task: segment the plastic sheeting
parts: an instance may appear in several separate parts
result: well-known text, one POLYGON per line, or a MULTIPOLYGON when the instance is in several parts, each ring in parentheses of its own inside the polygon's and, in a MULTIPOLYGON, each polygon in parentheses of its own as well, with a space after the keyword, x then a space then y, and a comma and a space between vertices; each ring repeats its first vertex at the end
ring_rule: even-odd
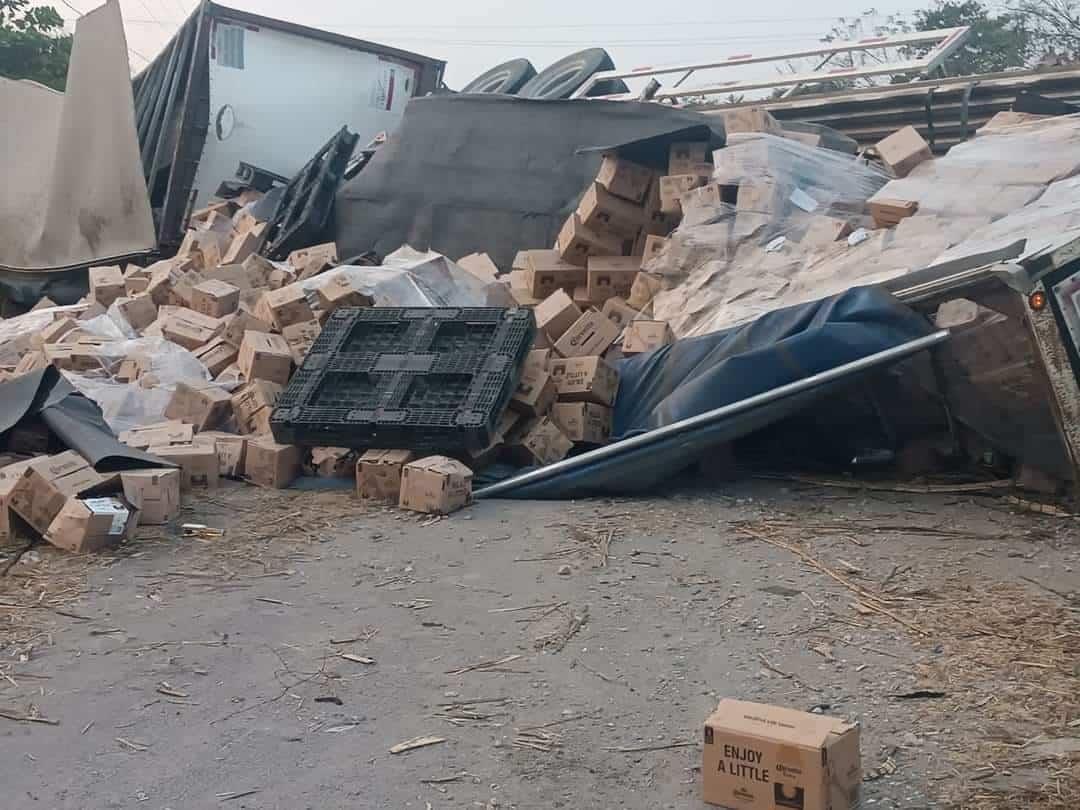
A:
POLYGON ((0 130, 0 158, 4 182, 0 186, 0 269, 0 286, 9 298, 29 306, 44 294, 64 303, 73 302, 85 289, 85 274, 54 270, 148 252, 155 247, 154 229, 136 135, 130 75, 119 4, 110 2, 82 16, 76 24, 66 93, 58 93, 31 82, 0 79, 0 104, 7 114, 0 130))
POLYGON ((851 382, 851 375, 837 373, 836 379, 808 385, 805 390, 772 397, 768 394, 843 369, 846 364, 864 362, 894 351, 902 355, 911 344, 940 341, 946 334, 935 334, 927 320, 878 288, 862 288, 817 302, 775 311, 750 324, 729 331, 681 341, 621 363, 613 432, 620 441, 574 460, 577 464, 533 481, 505 481, 489 493, 481 490, 479 496, 554 499, 645 491, 705 457, 717 447, 791 416, 851 382), (764 402, 645 445, 638 442, 727 406, 734 408, 756 396, 764 402))
MULTIPOLYGON (((724 143, 721 120, 653 103, 588 100, 553 101, 488 94, 432 96, 410 100, 398 131, 380 148, 368 166, 339 191, 336 201, 336 238, 340 256, 354 256, 370 251, 383 255, 406 243, 457 258, 475 252, 486 252, 500 269, 508 270, 518 249, 550 248, 561 226, 596 173, 602 156, 589 147, 630 143, 695 127, 713 133, 714 144, 724 143)), ((666 165, 668 151, 664 147, 662 163, 666 165)))
POLYGON ((762 133, 732 135, 727 148, 714 152, 716 183, 739 184, 739 202, 709 205, 704 194, 688 197, 683 225, 675 232, 667 249, 645 267, 664 276, 667 289, 654 300, 654 315, 670 322, 678 337, 701 335, 747 322, 772 309, 810 301, 860 285, 888 282, 942 261, 986 253, 1023 238, 1031 242, 1028 252, 1058 241, 1078 225, 1075 176, 1080 172, 1080 116, 1067 116, 982 133, 942 157, 919 165, 906 178, 890 180, 884 173, 853 158, 762 133), (892 228, 875 229, 864 204, 875 197, 918 201, 919 211, 892 228), (865 228, 858 238, 835 238, 845 224, 852 229, 865 228))

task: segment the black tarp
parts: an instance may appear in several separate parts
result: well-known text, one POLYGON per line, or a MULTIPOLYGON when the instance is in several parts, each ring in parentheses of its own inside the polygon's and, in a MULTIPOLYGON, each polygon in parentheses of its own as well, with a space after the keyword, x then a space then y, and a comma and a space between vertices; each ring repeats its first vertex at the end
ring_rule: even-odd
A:
POLYGON ((120 443, 105 421, 97 404, 80 393, 53 366, 26 374, 0 384, 0 447, 5 444, 8 433, 27 421, 39 418, 63 447, 78 452, 100 473, 127 469, 174 466, 149 454, 120 443))
MULTIPOLYGON (((855 288, 840 295, 767 313, 749 324, 700 337, 684 339, 654 351, 626 359, 619 364, 620 383, 613 416, 613 436, 623 440, 759 395, 929 335, 933 330, 926 319, 878 287, 855 288)), ((498 493, 499 497, 551 499, 580 497, 592 494, 620 494, 645 491, 705 457, 711 449, 786 418, 852 382, 844 378, 804 392, 765 403, 713 424, 687 431, 661 443, 613 455, 586 466, 498 493)))
POLYGON ((383 256, 406 244, 418 249, 431 249, 455 259, 474 252, 486 252, 500 269, 508 271, 518 250, 550 248, 562 224, 598 171, 601 155, 596 147, 619 147, 619 153, 661 169, 666 168, 668 144, 675 140, 710 138, 716 148, 724 144, 721 119, 651 103, 587 100, 540 100, 488 94, 419 97, 410 101, 398 130, 375 155, 369 165, 338 192, 335 214, 339 256, 355 256, 371 250, 383 256))

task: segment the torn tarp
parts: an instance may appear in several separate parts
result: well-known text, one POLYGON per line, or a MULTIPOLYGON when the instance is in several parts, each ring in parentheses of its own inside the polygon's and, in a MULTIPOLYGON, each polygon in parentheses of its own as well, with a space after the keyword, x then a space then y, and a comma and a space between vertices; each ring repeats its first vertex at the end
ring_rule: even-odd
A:
POLYGON ((155 246, 153 222, 145 184, 136 132, 127 52, 119 4, 110 2, 82 16, 76 25, 65 94, 28 81, 0 80, 0 103, 6 114, 0 133, 0 288, 9 299, 30 307, 44 294, 61 303, 72 303, 85 292, 85 273, 68 269, 150 252, 155 246))
POLYGON ((612 432, 622 441, 479 491, 477 497, 568 498, 597 494, 620 494, 646 490, 698 461, 716 447, 781 420, 849 383, 856 373, 894 361, 944 339, 946 333, 934 333, 926 319, 878 288, 858 288, 837 296, 768 313, 752 323, 723 332, 683 340, 622 362, 612 432))
POLYGON ((487 253, 499 268, 508 271, 518 250, 550 247, 567 216, 574 210, 583 191, 596 176, 602 155, 596 151, 582 151, 605 145, 623 145, 654 138, 651 144, 635 145, 631 154, 638 161, 666 167, 668 144, 690 130, 697 139, 711 134, 714 147, 724 144, 721 120, 652 103, 588 100, 542 100, 490 94, 428 96, 409 101, 400 128, 375 155, 369 165, 339 191, 336 202, 336 239, 341 256, 355 256, 372 250, 382 256, 404 244, 437 251, 454 259, 476 252, 487 253))
POLYGON ((75 390, 56 368, 50 367, 25 374, 0 384, 0 447, 6 442, 8 433, 26 421, 39 418, 65 448, 78 452, 99 472, 138 468, 172 466, 158 458, 120 443, 104 420, 97 404, 75 390))

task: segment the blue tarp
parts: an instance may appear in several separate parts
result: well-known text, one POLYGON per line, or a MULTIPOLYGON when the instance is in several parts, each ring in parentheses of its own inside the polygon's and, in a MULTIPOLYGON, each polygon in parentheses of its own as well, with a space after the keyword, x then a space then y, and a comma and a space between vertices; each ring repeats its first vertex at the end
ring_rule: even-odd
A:
MULTIPOLYGON (((864 287, 819 301, 774 311, 738 328, 694 338, 684 339, 649 353, 626 359, 619 364, 620 384, 613 417, 613 436, 623 439, 663 427, 927 336, 933 331, 927 320, 878 287, 864 287)), ((634 449, 558 475, 499 493, 500 497, 529 498, 567 498, 595 494, 614 494, 644 490, 697 462, 714 447, 750 433, 793 414, 850 381, 844 380, 759 406, 725 420, 683 434, 659 446, 634 449)))

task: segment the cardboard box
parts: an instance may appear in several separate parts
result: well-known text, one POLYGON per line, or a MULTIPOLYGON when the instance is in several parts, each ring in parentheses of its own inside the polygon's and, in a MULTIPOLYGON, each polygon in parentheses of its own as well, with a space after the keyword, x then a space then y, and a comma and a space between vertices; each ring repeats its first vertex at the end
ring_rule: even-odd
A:
POLYGON ((277 443, 272 436, 262 436, 248 440, 245 464, 245 475, 248 480, 258 485, 278 489, 285 489, 301 474, 302 452, 298 446, 277 443))
POLYGON ((297 270, 297 280, 304 280, 314 276, 334 266, 338 261, 337 247, 334 241, 292 251, 287 258, 288 263, 297 270))
POLYGON ((526 368, 523 373, 511 399, 510 406, 519 412, 529 416, 540 416, 546 413, 555 401, 557 395, 555 383, 547 371, 537 371, 526 368))
POLYGON ((543 330, 550 340, 556 340, 564 334, 582 315, 581 310, 564 290, 558 289, 538 304, 533 311, 538 329, 543 330))
POLYGON ((269 421, 274 405, 284 389, 281 385, 263 380, 252 380, 236 391, 232 398, 232 407, 239 431, 243 434, 264 434, 270 432, 269 421))
POLYGON ((587 293, 589 300, 596 304, 600 304, 615 296, 625 298, 629 296, 633 283, 642 263, 642 258, 633 256, 621 257, 599 257, 595 256, 588 259, 587 270, 587 293))
POLYGON ((219 462, 215 447, 211 443, 194 443, 185 445, 152 446, 148 448, 148 452, 177 466, 180 472, 180 485, 182 491, 187 491, 195 487, 217 488, 219 484, 219 462))
POLYGON ((610 408, 592 403, 582 402, 558 402, 552 407, 551 418, 560 428, 566 437, 575 443, 606 444, 610 438, 612 413, 610 408))
POLYGON ((242 262, 261 248, 268 227, 267 223, 258 223, 245 232, 239 233, 234 237, 225 253, 221 256, 217 264, 233 264, 242 262))
POLYGON ((177 310, 166 318, 161 325, 162 335, 172 341, 190 350, 196 349, 204 345, 220 334, 224 328, 224 323, 220 320, 189 310, 177 310))
POLYGON ((859 726, 829 717, 776 706, 724 699, 705 723, 702 768, 704 802, 743 810, 852 810, 860 805, 861 781, 859 726))
POLYGON ((163 414, 167 419, 184 421, 194 426, 197 431, 208 430, 221 426, 227 421, 232 412, 230 394, 219 386, 208 383, 202 385, 177 382, 171 399, 163 414))
POLYGON ((524 367, 524 371, 531 371, 534 373, 544 373, 548 372, 552 356, 552 349, 533 349, 527 355, 524 367))
POLYGON ((10 506, 11 494, 16 484, 25 470, 35 459, 31 458, 4 465, 0 470, 0 540, 10 540, 14 534, 10 506))
POLYGON ((247 331, 244 336, 237 359, 237 365, 248 381, 263 380, 287 386, 292 368, 292 354, 288 343, 283 336, 259 332, 247 331))
POLYGON ((49 324, 31 337, 33 347, 39 349, 45 345, 58 343, 77 339, 80 326, 79 322, 69 317, 62 317, 49 324))
POLYGON ((709 181, 709 176, 705 175, 686 174, 684 175, 672 175, 661 177, 659 181, 659 189, 661 204, 661 212, 668 214, 677 214, 682 211, 681 202, 682 196, 692 190, 706 185, 709 181))
MULTIPOLYGON (((645 272, 640 272, 635 278, 627 303, 632 309, 643 310, 664 287, 662 277, 645 272)), ((667 245, 667 240, 662 240, 657 249, 661 250, 667 245)))
POLYGON ((631 321, 640 316, 640 312, 630 307, 624 299, 620 297, 613 297, 606 300, 601 313, 610 320, 618 327, 622 330, 631 321))
POLYGON ((152 298, 147 292, 129 297, 120 296, 115 302, 117 309, 134 330, 140 332, 156 320, 157 316, 157 307, 154 303, 152 298))
POLYGON ((675 142, 670 145, 667 176, 676 175, 695 174, 701 165, 711 163, 711 151, 710 144, 706 142, 675 142))
POLYGON ((138 509, 138 525, 158 525, 168 523, 179 514, 180 506, 181 472, 176 469, 148 469, 120 472, 121 482, 125 499, 138 509))
POLYGON ((215 318, 220 318, 235 312, 239 306, 240 294, 240 289, 232 284, 220 280, 210 279, 201 282, 193 288, 191 296, 191 308, 205 315, 215 318))
POLYGON ((225 320, 225 326, 221 334, 224 339, 238 350, 247 331, 269 333, 272 328, 272 324, 257 317, 252 313, 244 309, 241 309, 225 320))
POLYGON ((316 447, 311 449, 311 471, 315 476, 323 478, 343 478, 350 479, 354 478, 357 462, 357 451, 348 448, 336 447, 316 447))
POLYGON ((498 281, 498 268, 486 253, 474 253, 462 257, 456 261, 457 265, 484 283, 493 283, 498 281))
POLYGON ((318 320, 314 320, 293 324, 282 330, 282 335, 289 347, 293 362, 297 367, 301 366, 304 360, 321 331, 322 327, 318 320))
POLYGON ((98 474, 81 455, 71 450, 56 455, 39 457, 25 467, 22 475, 11 489, 9 507, 34 529, 43 534, 69 498, 85 493, 106 494, 119 489, 119 477, 98 474))
POLYGON ((523 279, 527 292, 533 297, 544 299, 560 289, 571 295, 576 286, 586 283, 586 271, 580 266, 564 261, 556 250, 543 251, 542 250, 528 251, 528 265, 523 279))
POLYGON ((570 402, 587 402, 607 406, 612 405, 617 393, 619 378, 614 368, 597 355, 588 357, 562 358, 552 360, 550 372, 555 384, 559 400, 570 402))
POLYGON ((313 320, 315 316, 300 285, 293 283, 276 290, 271 290, 264 294, 261 304, 265 309, 272 325, 280 331, 291 324, 313 320))
POLYGON ((207 431, 196 436, 195 443, 213 446, 218 458, 218 467, 219 477, 230 478, 242 478, 245 473, 246 451, 248 441, 246 437, 218 431, 207 431))
POLYGON ((93 552, 115 545, 132 534, 138 519, 138 509, 121 497, 115 495, 81 499, 72 497, 67 500, 44 533, 44 539, 54 546, 77 553, 93 552))
POLYGON ((125 294, 130 297, 147 292, 150 283, 150 279, 148 275, 137 275, 129 277, 125 276, 125 294))
POLYGON ((584 267, 589 256, 603 255, 616 256, 629 254, 633 247, 634 238, 626 238, 605 232, 595 231, 585 227, 576 211, 566 221, 557 238, 557 249, 561 260, 580 267, 584 267))
POLYGON ((653 170, 614 155, 605 155, 595 182, 612 194, 638 204, 642 203, 654 174, 653 170))
POLYGON ((118 440, 130 447, 138 449, 146 449, 152 446, 166 446, 174 444, 188 444, 192 442, 194 437, 194 427, 190 424, 175 420, 146 426, 129 431, 125 431, 119 434, 118 440))
POLYGON ((545 416, 533 422, 520 440, 520 448, 523 454, 519 460, 531 465, 546 465, 564 459, 573 447, 573 442, 563 433, 558 424, 549 417, 545 416))
POLYGON ((88 271, 89 280, 90 298, 107 308, 118 298, 125 294, 125 286, 122 272, 120 266, 105 266, 103 267, 90 267, 88 271))
POLYGON ((448 514, 470 504, 473 472, 462 463, 444 456, 431 456, 407 464, 403 467, 399 503, 400 508, 431 514, 448 514))
POLYGON ((877 228, 892 228, 902 220, 912 216, 918 211, 919 205, 918 201, 874 197, 868 201, 869 211, 877 228))
POLYGON ((642 231, 635 243, 634 255, 640 255, 642 251, 637 248, 644 244, 644 238, 650 235, 667 236, 678 226, 681 216, 677 213, 668 213, 663 211, 660 193, 660 176, 656 176, 652 183, 645 204, 645 223, 642 231))
POLYGON ((365 452, 358 461, 356 467, 356 494, 361 499, 387 502, 397 505, 400 498, 402 473, 403 467, 414 459, 414 453, 409 450, 373 449, 365 452))
POLYGON ((726 134, 741 132, 762 132, 775 134, 782 131, 782 126, 768 111, 754 107, 742 107, 740 108, 722 108, 716 111, 723 118, 726 134))
POLYGON ((666 321, 642 320, 638 319, 628 325, 623 336, 622 350, 624 355, 629 355, 651 351, 674 341, 674 336, 666 321))
POLYGON ((602 354, 618 337, 621 331, 607 318, 597 311, 591 311, 583 314, 555 343, 555 349, 562 357, 579 357, 602 354))
POLYGON ((811 220, 798 243, 808 247, 826 247, 841 239, 845 239, 853 230, 851 223, 847 221, 827 216, 815 216, 811 220))
POLYGON ((585 228, 600 233, 611 233, 621 237, 634 239, 645 223, 646 212, 642 205, 630 202, 614 195, 598 183, 593 182, 587 189, 577 209, 578 214, 585 228))
POLYGON ((368 307, 373 306, 374 302, 373 298, 356 289, 347 275, 341 274, 335 276, 317 288, 315 292, 323 318, 339 308, 346 307, 368 307))
POLYGON ((572 299, 576 306, 583 311, 592 308, 592 302, 589 297, 588 289, 587 285, 580 285, 574 289, 572 299))
POLYGON ((905 177, 919 164, 932 158, 932 152, 930 147, 913 126, 906 126, 878 142, 874 148, 878 155, 889 169, 898 177, 905 177))
POLYGON ((212 377, 216 377, 236 360, 238 356, 238 349, 226 341, 224 337, 218 337, 193 352, 196 357, 206 366, 212 377))

